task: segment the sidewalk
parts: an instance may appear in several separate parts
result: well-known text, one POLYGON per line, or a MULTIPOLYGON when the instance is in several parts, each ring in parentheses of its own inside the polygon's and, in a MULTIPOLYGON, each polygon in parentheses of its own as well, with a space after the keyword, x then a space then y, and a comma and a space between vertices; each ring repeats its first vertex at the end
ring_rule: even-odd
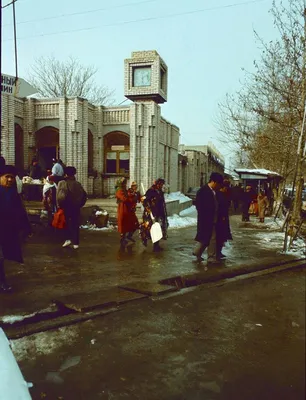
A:
POLYGON ((161 244, 166 249, 161 253, 152 253, 152 246, 143 247, 135 233, 137 243, 124 252, 120 251, 118 234, 115 230, 97 231, 81 230, 80 248, 76 251, 72 249, 63 249, 61 246, 63 239, 61 235, 37 226, 33 238, 24 246, 25 265, 21 266, 11 263, 7 263, 8 280, 15 290, 11 295, 0 295, 0 322, 16 321, 23 316, 34 314, 41 310, 53 312, 63 305, 74 311, 82 311, 99 307, 116 306, 125 302, 178 289, 186 279, 190 281, 195 280, 201 283, 205 281, 213 281, 226 278, 303 258, 302 263, 306 264, 305 256, 300 252, 288 254, 281 254, 283 234, 277 231, 274 224, 241 223, 241 217, 236 215, 231 217, 232 232, 234 240, 223 250, 227 257, 225 263, 206 269, 206 262, 199 264, 195 263, 192 253, 196 226, 169 230, 169 239, 161 244))

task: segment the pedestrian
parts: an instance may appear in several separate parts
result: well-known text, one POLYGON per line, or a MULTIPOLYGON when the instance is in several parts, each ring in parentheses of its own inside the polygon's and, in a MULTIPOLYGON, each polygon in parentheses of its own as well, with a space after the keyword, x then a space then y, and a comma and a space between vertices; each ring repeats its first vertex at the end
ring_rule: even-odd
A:
POLYGON ((242 204, 242 221, 245 222, 249 222, 250 220, 250 216, 249 212, 250 206, 252 202, 253 198, 252 190, 251 186, 246 186, 245 191, 243 192, 241 200, 242 204))
POLYGON ((118 231, 120 234, 120 244, 123 248, 129 241, 134 242, 136 241, 131 237, 135 231, 139 226, 139 224, 134 208, 134 206, 136 210, 135 201, 135 194, 132 192, 127 190, 127 179, 124 177, 118 179, 116 183, 116 187, 117 211, 117 219, 118 231))
POLYGON ((229 212, 231 201, 229 183, 227 180, 223 180, 223 185, 217 193, 218 207, 218 217, 216 227, 216 233, 217 259, 223 259, 227 257, 222 253, 222 249, 227 241, 232 239, 231 228, 230 230, 229 212))
POLYGON ((87 199, 87 195, 80 182, 77 181, 75 177, 77 171, 75 167, 71 166, 67 166, 64 171, 65 176, 65 180, 60 181, 58 184, 56 200, 59 208, 63 209, 66 221, 66 239, 62 247, 65 248, 71 246, 75 249, 79 249, 79 232, 80 214, 80 210, 85 204, 87 199))
POLYGON ((46 182, 43 188, 43 205, 44 209, 48 216, 48 221, 49 225, 51 225, 54 213, 57 211, 56 194, 57 186, 55 182, 54 183, 54 179, 53 175, 49 175, 46 179, 46 182))
POLYGON ((233 206, 234 212, 237 212, 239 208, 239 203, 240 203, 243 191, 243 190, 240 185, 241 184, 237 185, 237 183, 231 190, 231 194, 233 206))
MULTIPOLYGON (((140 234, 143 245, 147 247, 147 241, 151 239, 150 230, 153 224, 152 215, 154 219, 154 222, 158 222, 160 223, 163 235, 163 239, 166 240, 167 238, 167 230, 169 226, 167 216, 166 205, 164 196, 165 184, 165 180, 159 177, 147 191, 143 199, 143 205, 144 209, 143 216, 143 221, 140 226, 140 234)), ((159 252, 163 250, 158 241, 153 244, 153 252, 159 252)))
POLYGON ((53 159, 53 166, 51 172, 54 178, 54 182, 57 184, 59 181, 64 179, 64 170, 62 161, 60 158, 59 160, 53 159))
POLYGON ((33 158, 31 164, 29 168, 29 176, 34 180, 41 180, 43 177, 43 172, 41 167, 38 162, 37 158, 33 158))
POLYGON ((269 201, 267 196, 266 195, 264 190, 261 190, 257 198, 259 222, 264 223, 265 215, 265 213, 269 206, 269 201))
POLYGON ((26 235, 31 235, 31 227, 24 207, 20 196, 17 191, 15 179, 17 172, 14 166, 8 165, 0 166, 0 293, 5 293, 10 292, 12 288, 7 284, 4 266, 4 260, 12 260, 23 264, 23 259, 20 238, 20 233, 22 232, 26 235))
POLYGON ((137 182, 133 181, 131 184, 131 186, 128 190, 128 194, 131 199, 130 207, 131 209, 131 213, 132 213, 134 217, 133 217, 135 222, 134 229, 128 233, 127 238, 129 240, 133 242, 135 242, 134 238, 133 240, 133 235, 138 228, 139 230, 139 223, 138 219, 136 215, 136 210, 137 204, 141 202, 141 196, 139 190, 138 192, 138 187, 137 182))
POLYGON ((212 172, 208 183, 199 189, 196 196, 196 208, 198 213, 197 220, 197 233, 195 239, 199 243, 193 252, 196 257, 198 262, 203 261, 202 255, 207 247, 208 259, 208 264, 215 264, 219 262, 217 258, 216 237, 216 226, 218 218, 218 201, 216 193, 220 188, 223 182, 223 177, 220 173, 212 172))

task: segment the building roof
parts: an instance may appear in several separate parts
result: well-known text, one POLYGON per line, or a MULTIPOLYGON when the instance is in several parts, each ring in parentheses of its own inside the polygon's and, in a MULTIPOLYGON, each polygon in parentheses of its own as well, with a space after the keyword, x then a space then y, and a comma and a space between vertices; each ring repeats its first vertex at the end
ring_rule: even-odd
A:
POLYGON ((267 177, 281 177, 281 175, 276 172, 265 169, 252 169, 238 168, 234 170, 239 176, 243 174, 254 175, 259 175, 267 177))

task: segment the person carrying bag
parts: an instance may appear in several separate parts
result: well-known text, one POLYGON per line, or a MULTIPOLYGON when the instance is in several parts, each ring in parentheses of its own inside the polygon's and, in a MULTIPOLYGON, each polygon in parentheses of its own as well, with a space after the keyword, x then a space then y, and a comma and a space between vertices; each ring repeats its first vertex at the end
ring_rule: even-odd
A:
POLYGON ((66 239, 62 247, 66 248, 67 247, 71 246, 75 249, 79 249, 79 230, 80 210, 85 204, 87 199, 87 195, 85 191, 80 182, 77 181, 75 177, 77 171, 76 171, 75 167, 67 166, 65 169, 65 180, 59 182, 57 192, 57 203, 59 208, 63 210, 64 218, 65 216, 67 230, 66 239))

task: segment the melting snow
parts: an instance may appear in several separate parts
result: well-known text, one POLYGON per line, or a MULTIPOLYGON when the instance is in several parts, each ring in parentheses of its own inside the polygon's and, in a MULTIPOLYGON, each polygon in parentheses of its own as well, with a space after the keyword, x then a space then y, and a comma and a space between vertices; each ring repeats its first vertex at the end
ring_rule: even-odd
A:
POLYGON ((78 336, 78 327, 74 326, 75 327, 68 327, 60 328, 54 331, 49 331, 36 334, 16 340, 12 340, 10 341, 13 352, 17 361, 36 359, 38 354, 50 354, 54 353, 63 345, 69 344, 69 343, 73 344, 77 340, 78 336))
POLYGON ((179 200, 179 203, 183 203, 189 201, 191 201, 191 199, 180 192, 172 192, 174 193, 166 194, 165 195, 165 199, 167 200, 171 200, 171 201, 175 200, 179 200))

